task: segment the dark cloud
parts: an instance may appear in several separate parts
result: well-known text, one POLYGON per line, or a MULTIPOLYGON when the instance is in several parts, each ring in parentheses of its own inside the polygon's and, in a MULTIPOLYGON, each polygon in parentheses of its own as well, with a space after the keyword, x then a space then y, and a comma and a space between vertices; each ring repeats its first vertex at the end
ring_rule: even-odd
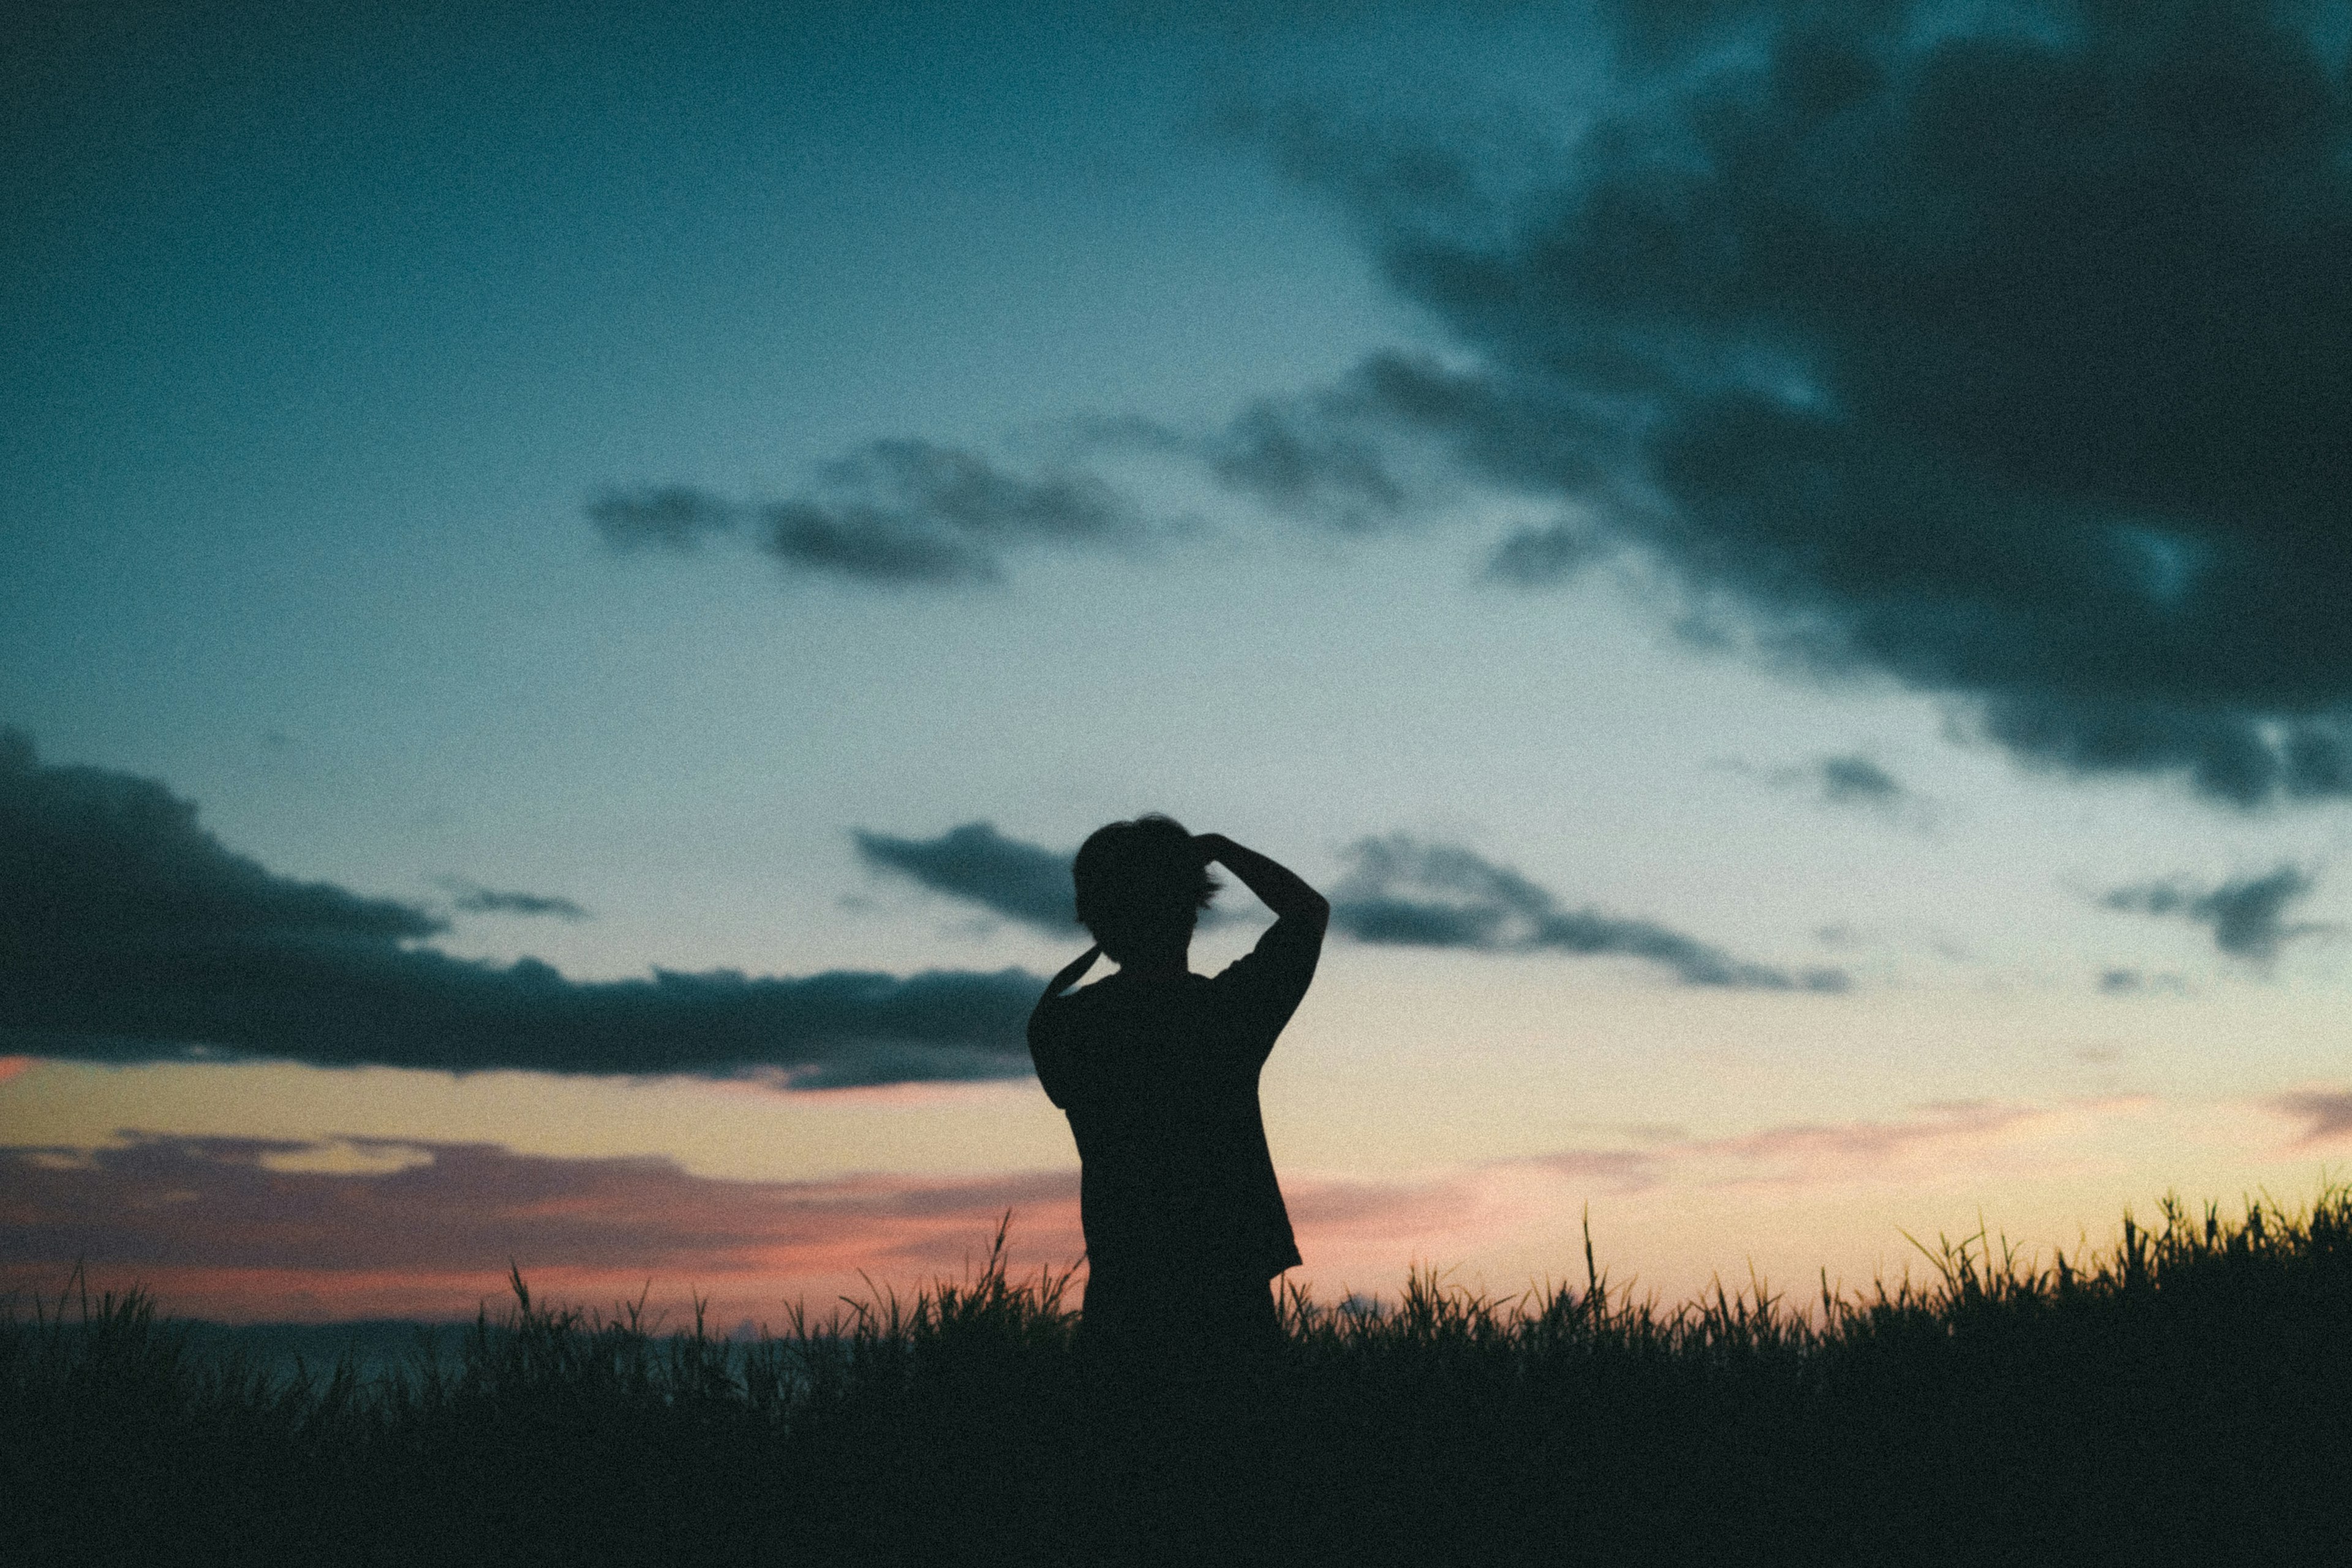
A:
POLYGON ((134 943, 199 931, 222 942, 297 931, 316 942, 389 946, 444 931, 446 921, 396 900, 366 898, 329 884, 299 882, 273 875, 257 862, 226 849, 196 823, 196 808, 153 781, 97 768, 45 766, 23 731, 0 727, 0 944, 13 968, 31 947, 49 943, 134 943))
POLYGON ((1703 621, 1752 628, 1769 651, 1826 670, 1869 668, 1969 700, 1982 732, 2030 761, 2073 770, 2174 773, 2235 804, 2352 792, 2352 642, 2339 632, 2352 578, 2352 126, 2342 38, 2258 0, 2082 1, 1973 9, 1889 3, 1619 6, 1626 93, 1534 175, 1463 137, 1346 132, 1299 120, 1268 129, 1285 162, 1350 203, 1392 283, 1451 331, 1467 365, 1392 356, 1368 363, 1349 384, 1407 432, 1444 442, 1465 471, 1507 492, 1580 504, 1680 575, 1703 621))
POLYGON ((1099 548, 1129 542, 1141 531, 1131 502, 1097 476, 1076 468, 1018 475, 969 451, 917 439, 877 440, 823 467, 808 492, 748 509, 685 487, 604 493, 589 505, 589 518, 608 540, 621 546, 658 545, 684 551, 709 534, 735 531, 748 518, 757 520, 750 536, 757 548, 789 568, 887 585, 947 585, 997 581, 1007 552, 1036 548, 1099 548))
MULTIPOLYGON (((1521 587, 1556 583, 1615 547, 1662 563, 1689 592, 1685 627, 1813 672, 1877 671, 1957 700, 1970 728, 2031 763, 2069 771, 2169 773, 2236 805, 2352 793, 2352 643, 2336 630, 2352 579, 2352 85, 2341 30, 2266 0, 2040 0, 1961 10, 1926 0, 1699 0, 1612 6, 1620 94, 1554 146, 1506 112, 1460 116, 1448 130, 1370 126, 1291 108, 1234 116, 1285 168, 1345 204, 1390 283, 1451 337, 1444 355, 1381 353, 1328 388, 1259 402, 1206 437, 1113 421, 1276 511, 1360 531, 1431 511, 1467 483, 1575 519, 1520 529, 1492 551, 1486 575, 1521 587)), ((1016 547, 1096 547, 1133 534, 1133 508, 1083 467, 1017 477, 969 452, 893 440, 832 465, 813 490, 759 510, 761 545, 792 566, 884 584, 991 580, 1016 547)), ((604 497, 595 518, 612 538, 683 545, 748 515, 685 489, 604 497)))
POLYGON ((522 891, 493 889, 456 879, 447 879, 441 884, 452 892, 452 906, 460 912, 553 917, 568 921, 581 921, 590 918, 589 911, 572 900, 556 896, 539 895, 522 891))
POLYGON ((1028 1068, 1021 1026, 1040 982, 1023 973, 823 973, 798 979, 656 971, 650 979, 577 982, 530 958, 506 966, 459 959, 415 943, 446 929, 444 921, 406 904, 282 878, 225 848, 197 824, 195 807, 152 781, 95 768, 43 766, 22 733, 0 730, 0 1051, 126 1062, 222 1054, 283 1058, 326 1066, 371 1064, 461 1071, 494 1068, 625 1074, 772 1072, 798 1087, 1022 1076, 1028 1068))
MULTIPOLYGON (((908 839, 862 830, 852 831, 860 857, 871 867, 906 875, 928 889, 976 905, 1063 940, 1078 933, 1072 868, 1076 850, 1056 851, 1002 835, 988 822, 969 823, 931 839, 908 839)), ((1198 922, 1203 928, 1224 924, 1236 917, 1222 908, 1199 910, 1198 922)))
POLYGON ((2315 885, 2310 875, 2294 865, 2283 865, 2264 876, 2231 881, 2204 891, 2176 879, 2117 888, 2100 897, 2099 905, 2109 910, 2181 919, 2209 927, 2219 950, 2231 956, 2267 965, 2287 941, 2330 929, 2321 924, 2286 922, 2284 918, 2287 906, 2308 894, 2315 885))
POLYGON ((1059 853, 1002 835, 987 821, 961 825, 933 839, 908 839, 858 829, 853 836, 860 857, 870 865, 903 874, 931 889, 966 900, 1062 938, 1071 937, 1076 926, 1070 853, 1059 853))
POLYGON ((1550 891, 1460 847, 1423 844, 1404 836, 1361 840, 1349 850, 1352 868, 1333 896, 1333 925, 1363 942, 1522 952, 1540 952, 1633 957, 1661 965, 1687 984, 1778 990, 1843 991, 1850 982, 1842 970, 1814 969, 1797 973, 1735 959, 1720 950, 1654 922, 1587 910, 1562 910, 1550 891))

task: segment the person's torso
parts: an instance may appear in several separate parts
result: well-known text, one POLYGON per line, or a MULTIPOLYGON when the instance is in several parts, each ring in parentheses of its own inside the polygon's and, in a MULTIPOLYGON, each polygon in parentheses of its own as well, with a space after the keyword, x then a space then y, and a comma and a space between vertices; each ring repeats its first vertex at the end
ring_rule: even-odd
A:
POLYGON ((1263 1130, 1257 1095, 1258 1052, 1246 1034, 1253 1021, 1227 1016, 1209 978, 1190 974, 1167 980, 1108 980, 1086 991, 1071 1050, 1067 1111, 1083 1167, 1083 1210, 1088 1249, 1097 1265, 1203 1268, 1283 1266, 1273 1258, 1289 1250, 1289 1235, 1263 1130))

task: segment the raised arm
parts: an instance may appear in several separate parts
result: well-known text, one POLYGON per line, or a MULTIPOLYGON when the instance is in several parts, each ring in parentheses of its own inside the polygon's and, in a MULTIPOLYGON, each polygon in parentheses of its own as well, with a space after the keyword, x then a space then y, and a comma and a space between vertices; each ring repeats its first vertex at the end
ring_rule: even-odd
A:
POLYGON ((1056 973, 1048 983, 1029 1017, 1028 1038, 1034 1049, 1039 1045, 1042 1023, 1052 1004, 1078 981, 1090 969, 1101 953, 1099 945, 1089 947, 1086 952, 1056 973))
POLYGON ((1196 835, 1194 841, 1206 863, 1223 863, 1279 919, 1311 922, 1318 927, 1327 923, 1330 908, 1324 897, 1297 875, 1272 859, 1220 834, 1196 835))
POLYGON ((1032 1011, 1025 1032, 1039 1080, 1055 1105, 1067 1107, 1067 1086, 1065 1069, 1067 1057, 1063 1037, 1066 1031, 1055 1026, 1067 1020, 1060 1009, 1064 993, 1077 983, 1101 954, 1097 945, 1066 966, 1050 980, 1032 1011))
POLYGON ((1080 980, 1102 953, 1101 947, 1096 945, 1090 947, 1077 958, 1059 971, 1048 983, 1032 1016, 1033 1021, 1046 1004, 1057 998, 1080 980))

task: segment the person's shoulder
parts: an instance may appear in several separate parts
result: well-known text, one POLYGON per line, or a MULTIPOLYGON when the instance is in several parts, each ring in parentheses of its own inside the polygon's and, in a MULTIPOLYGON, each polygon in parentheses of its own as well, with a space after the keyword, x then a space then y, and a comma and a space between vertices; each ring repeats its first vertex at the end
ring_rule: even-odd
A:
POLYGON ((1318 960, 1325 931, 1321 922, 1285 918, 1277 921, 1261 935, 1252 951, 1220 972, 1214 982, 1222 986, 1250 984, 1253 976, 1269 976, 1293 971, 1311 972, 1318 960))
POLYGON ((1098 1012, 1108 1003, 1115 1002, 1118 988, 1113 984, 1117 978, 1115 974, 1094 982, 1063 994, 1057 1004, 1074 1016, 1098 1012))
POLYGON ((1261 948, 1268 943, 1309 945, 1320 943, 1328 925, 1328 915, 1301 913, 1283 916, 1277 919, 1260 938, 1261 948))
POLYGON ((1182 993, 1183 983, 1168 984, 1160 978, 1142 976, 1122 970, 1072 993, 1066 999, 1084 1016, 1110 1018, 1164 1006, 1169 999, 1182 993))
POLYGON ((1298 914, 1278 918, 1261 936, 1253 950, 1253 955, 1301 952, 1311 952, 1320 947, 1326 935, 1328 921, 1298 914))

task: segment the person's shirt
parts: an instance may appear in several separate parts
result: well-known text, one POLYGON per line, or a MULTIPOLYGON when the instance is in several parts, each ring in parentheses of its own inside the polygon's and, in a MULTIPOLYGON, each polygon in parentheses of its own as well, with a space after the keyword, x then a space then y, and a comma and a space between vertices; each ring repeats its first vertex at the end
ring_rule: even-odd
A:
POLYGON ((1216 975, 1140 976, 1123 972, 1040 1006, 1029 1030, 1033 1058, 1045 1093, 1068 1117, 1082 1160, 1081 1222, 1094 1270, 1163 1274, 1174 1282, 1209 1271, 1268 1278, 1301 1261, 1267 1148, 1257 1095, 1258 1072, 1312 981, 1323 936, 1320 921, 1278 919, 1248 954, 1216 975))

